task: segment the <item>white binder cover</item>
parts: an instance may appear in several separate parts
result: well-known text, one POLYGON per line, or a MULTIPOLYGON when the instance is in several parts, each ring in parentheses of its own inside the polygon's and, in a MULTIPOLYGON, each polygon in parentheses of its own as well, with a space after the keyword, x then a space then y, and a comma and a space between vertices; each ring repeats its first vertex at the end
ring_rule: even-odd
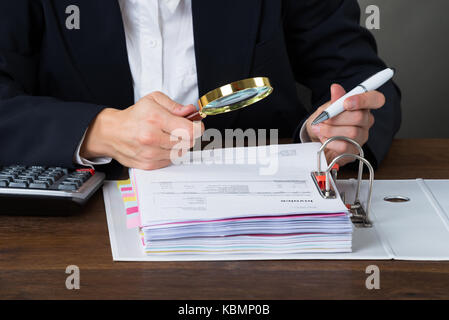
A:
MULTIPOLYGON (((353 252, 337 254, 286 254, 278 255, 268 254, 246 255, 218 255, 148 256, 143 252, 143 248, 137 229, 127 229, 124 205, 119 192, 116 181, 106 181, 103 191, 112 252, 114 261, 196 261, 229 260, 391 260, 410 260, 449 261, 449 180, 419 180, 387 181, 375 181, 370 218, 374 224, 373 228, 360 229, 355 227, 353 238, 353 252), (400 196, 409 198, 410 202, 394 203, 388 202, 383 199, 390 196, 400 196)), ((345 193, 347 201, 353 201, 356 180, 338 181, 338 190, 345 193)), ((366 199, 367 183, 362 185, 361 199, 366 199)))

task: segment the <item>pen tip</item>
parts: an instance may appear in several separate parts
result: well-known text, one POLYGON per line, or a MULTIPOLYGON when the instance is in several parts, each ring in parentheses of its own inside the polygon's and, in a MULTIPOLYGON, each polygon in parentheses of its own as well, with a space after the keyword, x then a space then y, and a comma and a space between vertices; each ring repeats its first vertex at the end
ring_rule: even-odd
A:
POLYGON ((328 113, 325 111, 321 113, 312 123, 312 125, 317 125, 329 119, 330 118, 328 113))

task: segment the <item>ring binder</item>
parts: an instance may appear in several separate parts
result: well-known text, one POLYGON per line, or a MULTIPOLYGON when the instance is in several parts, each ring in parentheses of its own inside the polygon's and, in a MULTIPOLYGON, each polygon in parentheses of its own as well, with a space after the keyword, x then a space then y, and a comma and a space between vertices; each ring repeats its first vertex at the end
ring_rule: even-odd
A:
POLYGON ((328 199, 332 199, 336 198, 335 184, 337 177, 338 168, 335 167, 338 161, 344 158, 353 158, 359 161, 359 167, 356 191, 355 199, 353 204, 347 205, 352 215, 351 220, 356 227, 363 228, 372 228, 372 223, 369 218, 374 178, 374 171, 372 165, 364 157, 364 153, 362 147, 355 141, 346 137, 338 136, 329 139, 323 143, 317 154, 317 171, 311 173, 314 182, 322 197, 328 199), (333 159, 327 169, 323 172, 321 169, 321 155, 328 144, 335 141, 345 141, 354 145, 359 150, 359 155, 353 154, 343 154, 333 159), (359 198, 360 194, 360 188, 363 176, 363 167, 364 163, 368 167, 370 176, 368 196, 366 204, 366 208, 364 208, 359 198))

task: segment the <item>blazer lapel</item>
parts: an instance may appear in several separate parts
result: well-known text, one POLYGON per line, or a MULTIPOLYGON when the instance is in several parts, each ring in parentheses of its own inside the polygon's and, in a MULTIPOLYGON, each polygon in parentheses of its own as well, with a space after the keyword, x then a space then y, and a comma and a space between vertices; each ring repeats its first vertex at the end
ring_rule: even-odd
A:
MULTIPOLYGON (((199 93, 200 97, 211 90, 234 81, 243 79, 249 76, 254 48, 256 40, 261 7, 261 0, 230 0, 222 1, 200 0, 192 0, 192 6, 195 46, 199 93)), ((231 127, 238 112, 233 112, 222 115, 207 117, 205 121, 207 127, 213 127, 217 124, 226 121, 226 126, 231 127)))
POLYGON ((88 0, 55 1, 55 5, 60 13, 65 14, 66 4, 73 4, 78 6, 80 10, 80 30, 63 30, 65 41, 75 66, 81 74, 90 94, 92 102, 123 109, 133 104, 134 100, 132 77, 129 65, 126 46, 126 41, 120 7, 117 1, 109 1, 107 5, 102 1, 88 0))

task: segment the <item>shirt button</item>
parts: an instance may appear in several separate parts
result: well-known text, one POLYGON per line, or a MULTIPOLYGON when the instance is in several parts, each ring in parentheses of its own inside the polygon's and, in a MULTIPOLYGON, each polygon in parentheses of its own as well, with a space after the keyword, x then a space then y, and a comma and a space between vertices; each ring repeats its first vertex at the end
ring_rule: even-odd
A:
POLYGON ((149 40, 148 44, 149 46, 149 47, 153 48, 156 47, 157 43, 157 41, 155 40, 149 40))

